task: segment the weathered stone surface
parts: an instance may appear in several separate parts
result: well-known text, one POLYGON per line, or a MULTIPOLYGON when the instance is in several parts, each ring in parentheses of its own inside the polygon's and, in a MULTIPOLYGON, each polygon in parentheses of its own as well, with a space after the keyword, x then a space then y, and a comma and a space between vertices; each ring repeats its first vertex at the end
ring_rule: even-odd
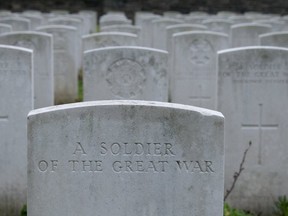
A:
POLYGON ((55 104, 70 102, 75 102, 78 96, 78 79, 77 56, 77 45, 74 43, 77 39, 77 33, 76 28, 70 26, 54 25, 47 25, 49 26, 44 26, 37 29, 39 31, 45 32, 53 35, 54 45, 53 49, 54 57, 54 87, 55 93, 54 97, 55 101, 55 104))
POLYGON ((259 44, 259 35, 270 32, 272 30, 270 25, 252 23, 250 24, 239 24, 231 26, 231 30, 230 39, 231 40, 230 45, 232 47, 254 46, 260 45, 259 44))
POLYGON ((216 98, 217 82, 217 51, 229 48, 229 40, 227 35, 225 34, 207 31, 192 31, 190 32, 185 32, 174 34, 173 51, 172 57, 173 67, 171 75, 171 102, 180 103, 214 109, 216 108, 216 104, 217 96, 216 98))
POLYGON ((84 101, 96 100, 117 99, 127 99, 150 100, 168 102, 168 74, 167 69, 168 53, 162 50, 150 49, 150 48, 122 46, 91 50, 84 53, 84 70, 83 74, 84 92, 84 101))
POLYGON ((184 216, 223 216, 223 164, 224 160, 223 147, 223 116, 217 112, 194 107, 174 104, 144 101, 100 101, 46 108, 34 111, 29 114, 29 130, 28 134, 29 144, 28 156, 29 160, 28 179, 28 208, 29 216, 67 215, 71 216, 88 215, 113 215, 124 216, 147 215, 172 216, 180 212, 184 216))
POLYGON ((54 83, 53 60, 53 40, 52 35, 46 33, 36 32, 19 32, 15 33, 11 33, 0 35, 0 44, 11 45, 26 48, 33 50, 34 83, 34 104, 35 108, 39 108, 54 105, 54 83))
POLYGON ((21 208, 26 204, 27 180, 27 115, 29 111, 33 109, 33 81, 32 50, 30 50, 12 46, 0 45, 0 90, 1 94, 0 101, 0 150, 0 174, 0 215, 18 216, 21 208))
POLYGON ((252 144, 245 161, 244 170, 237 182, 237 184, 230 196, 228 202, 234 206, 256 212, 262 211, 262 215, 271 215, 274 205, 274 201, 280 196, 288 193, 287 182, 288 175, 287 170, 288 157, 287 150, 288 104, 287 100, 288 96, 287 88, 288 82, 288 49, 272 47, 251 47, 234 49, 219 52, 219 72, 218 95, 218 110, 224 113, 227 123, 225 129, 225 188, 228 189, 232 184, 234 172, 238 171, 244 152, 250 143, 252 144))

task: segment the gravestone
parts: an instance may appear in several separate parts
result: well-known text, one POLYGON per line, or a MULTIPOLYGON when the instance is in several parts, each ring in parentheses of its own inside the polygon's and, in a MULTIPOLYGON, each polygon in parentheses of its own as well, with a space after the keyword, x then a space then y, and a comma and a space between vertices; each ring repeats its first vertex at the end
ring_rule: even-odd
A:
POLYGON ((271 27, 270 25, 251 23, 253 24, 241 24, 233 25, 231 26, 230 41, 230 46, 233 47, 253 46, 259 45, 259 35, 270 32, 271 31, 271 27))
POLYGON ((223 216, 223 165, 224 161, 223 128, 223 116, 218 112, 184 105, 144 101, 99 101, 48 108, 32 111, 28 117, 29 130, 28 135, 29 144, 28 156, 29 160, 28 171, 28 208, 29 216, 67 215, 71 216, 88 215, 113 215, 124 216, 147 215, 172 216, 181 213, 182 216, 223 216))
POLYGON ((82 37, 82 41, 83 51, 92 50, 92 49, 101 48, 112 46, 135 46, 137 43, 137 39, 138 41, 137 35, 128 33, 118 32, 104 32, 100 33, 95 33, 90 35, 86 35, 82 37))
POLYGON ((39 108, 54 105, 54 84, 53 61, 53 44, 52 35, 44 33, 36 32, 14 32, 6 34, 0 36, 0 44, 11 45, 26 48, 33 50, 34 85, 34 104, 35 108, 39 108))
POLYGON ((140 27, 131 25, 110 25, 112 26, 107 26, 102 28, 101 31, 104 32, 124 32, 133 34, 138 35, 140 35, 141 29, 140 27))
POLYGON ((182 21, 177 19, 165 18, 160 18, 151 22, 153 31, 153 44, 152 42, 153 48, 155 48, 165 50, 167 50, 166 43, 167 43, 166 40, 167 37, 166 32, 166 27, 172 25, 180 24, 184 22, 182 21))
POLYGON ((76 61, 77 59, 77 66, 78 70, 81 70, 82 50, 82 41, 81 39, 83 31, 84 23, 79 20, 79 19, 64 17, 53 18, 48 20, 48 25, 59 25, 70 26, 76 28, 77 32, 77 37, 75 41, 73 41, 73 43, 76 47, 77 56, 76 61))
POLYGON ((1 93, 0 102, 0 149, 1 147, 0 156, 0 177, 0 215, 18 216, 21 208, 26 204, 27 180, 27 115, 29 111, 33 109, 33 93, 32 52, 31 50, 10 46, 0 45, 0 89, 1 93))
POLYGON ((80 16, 84 16, 84 17, 89 19, 89 27, 90 27, 88 32, 86 33, 92 33, 96 32, 97 20, 97 13, 96 11, 88 10, 83 10, 79 12, 80 16))
POLYGON ((12 26, 13 31, 27 31, 31 29, 31 24, 29 19, 22 18, 16 17, 11 17, 9 18, 4 18, 0 20, 0 23, 7 24, 12 26))
POLYGON ((142 28, 141 35, 141 40, 140 44, 145 47, 152 47, 153 45, 153 29, 152 22, 155 20, 159 19, 162 16, 156 15, 149 15, 151 16, 146 16, 146 17, 142 19, 141 28, 142 28))
POLYGON ((75 102, 78 96, 78 80, 77 55, 77 47, 75 43, 74 43, 77 39, 77 32, 74 27, 58 25, 50 25, 37 28, 38 31, 45 32, 53 35, 53 40, 54 48, 53 46, 54 62, 54 89, 55 93, 54 96, 55 104, 71 102, 75 102))
POLYGON ((4 24, 0 23, 0 34, 7 33, 12 31, 12 26, 7 24, 4 24))
POLYGON ((110 99, 131 99, 144 100, 161 101, 166 102, 168 99, 168 80, 167 69, 168 53, 164 51, 140 47, 130 47, 110 47, 92 50, 84 53, 84 69, 83 73, 84 95, 84 101, 110 99))
POLYGON ((272 32, 276 32, 283 31, 287 30, 287 24, 286 22, 282 20, 277 20, 269 19, 267 20, 258 20, 254 21, 254 23, 267 24, 271 26, 272 28, 272 32))
POLYGON ((235 24, 245 24, 252 23, 252 19, 249 19, 249 18, 242 15, 235 15, 228 18, 230 20, 235 24))
POLYGON ((194 15, 192 16, 186 16, 185 18, 185 22, 189 24, 203 24, 201 23, 209 17, 206 15, 194 15))
POLYGON ((134 17, 135 22, 134 20, 134 22, 136 26, 140 26, 141 28, 142 24, 143 18, 144 20, 147 16, 148 17, 155 15, 151 12, 143 11, 136 11, 134 17))
POLYGON ((190 32, 186 32, 174 34, 173 51, 172 58, 173 66, 170 78, 171 78, 171 102, 180 103, 214 109, 216 108, 217 73, 217 51, 229 48, 229 40, 227 34, 205 31, 192 31, 190 32))
POLYGON ((205 25, 195 24, 194 25, 190 24, 177 24, 175 25, 170 25, 166 27, 166 38, 167 36, 166 42, 166 46, 167 50, 171 55, 172 51, 172 47, 173 39, 172 40, 173 34, 188 31, 196 31, 207 30, 207 28, 205 25))
POLYGON ((102 27, 103 27, 111 25, 131 25, 132 23, 132 21, 127 19, 127 18, 122 12, 120 13, 110 14, 106 14, 102 16, 101 17, 99 21, 100 29, 101 31, 102 27))
POLYGON ((203 21, 203 25, 207 26, 210 31, 213 31, 227 34, 228 36, 230 33, 230 28, 233 23, 232 21, 225 19, 210 19, 203 21))
POLYGON ((287 90, 288 84, 288 49, 272 47, 250 47, 227 50, 219 52, 219 71, 218 94, 218 110, 224 113, 226 119, 225 136, 225 189, 231 188, 234 172, 238 171, 244 152, 250 142, 252 145, 248 152, 244 166, 245 168, 237 182, 236 186, 228 199, 228 203, 236 207, 258 213, 262 210, 262 215, 272 215, 275 200, 277 200, 278 196, 287 195, 288 191, 287 184, 287 165, 288 161, 287 152, 288 103, 287 100, 288 94, 287 90))
POLYGON ((259 36, 260 44, 260 45, 265 46, 273 46, 285 48, 288 48, 288 31, 284 31, 286 32, 278 32, 263 34, 259 36))
POLYGON ((41 26, 43 22, 43 18, 42 15, 28 14, 28 13, 26 14, 22 14, 21 17, 23 17, 29 20, 30 20, 31 28, 31 30, 35 30, 37 27, 41 26))

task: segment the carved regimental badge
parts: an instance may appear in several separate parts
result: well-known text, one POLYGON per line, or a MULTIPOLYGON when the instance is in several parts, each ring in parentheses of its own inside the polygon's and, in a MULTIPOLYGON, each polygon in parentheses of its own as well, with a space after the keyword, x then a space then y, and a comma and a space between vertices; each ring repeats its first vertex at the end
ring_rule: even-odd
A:
POLYGON ((143 86, 146 80, 145 74, 145 70, 144 69, 139 63, 129 59, 121 59, 111 64, 107 71, 106 78, 106 80, 110 89, 114 96, 124 99, 128 99, 133 98, 142 94, 142 92, 143 86))
POLYGON ((191 44, 189 50, 189 54, 190 60, 193 64, 200 65, 206 65, 211 59, 211 57, 214 53, 213 47, 211 45, 208 40, 202 39, 195 39, 191 44))

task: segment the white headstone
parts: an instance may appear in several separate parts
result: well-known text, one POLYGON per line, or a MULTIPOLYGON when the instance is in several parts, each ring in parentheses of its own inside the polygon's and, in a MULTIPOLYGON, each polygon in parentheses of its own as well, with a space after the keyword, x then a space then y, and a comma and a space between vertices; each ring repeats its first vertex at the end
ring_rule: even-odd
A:
POLYGON ((146 17, 150 17, 154 15, 152 12, 142 11, 138 11, 136 12, 135 13, 134 19, 135 21, 135 25, 138 26, 142 26, 142 23, 143 19, 148 18, 146 17))
POLYGON ((224 117, 219 112, 177 104, 143 101, 99 101, 68 105, 47 109, 35 110, 29 114, 29 130, 28 134, 29 146, 28 156, 29 160, 28 177, 28 208, 29 216, 36 216, 67 215, 71 216, 88 215, 112 215, 125 216, 146 215, 173 216, 180 212, 182 216, 222 216, 223 212, 224 142, 223 137, 224 117))
POLYGON ((11 45, 26 48, 33 50, 34 82, 34 104, 35 108, 39 108, 54 105, 54 84, 53 61, 53 44, 52 35, 44 33, 34 32, 14 32, 6 34, 0 36, 0 44, 11 45))
POLYGON ((83 23, 79 20, 74 18, 62 17, 58 18, 48 19, 48 25, 58 25, 71 26, 77 29, 77 37, 75 41, 73 41, 73 43, 76 47, 77 56, 76 61, 77 59, 77 67, 79 71, 81 69, 82 51, 82 41, 81 39, 83 31, 84 23, 83 23))
POLYGON ((271 27, 270 25, 251 23, 253 24, 239 24, 231 26, 230 41, 230 46, 233 47, 253 46, 259 45, 259 35, 270 32, 271 31, 271 27))
POLYGON ((167 67, 168 53, 160 50, 140 47, 109 47, 111 48, 95 49, 84 53, 84 70, 83 74, 84 92, 84 101, 114 99, 128 99, 147 100, 168 102, 168 82, 167 67))
POLYGON ((217 73, 217 51, 229 48, 229 40, 226 34, 204 31, 193 31, 191 32, 186 32, 174 34, 173 51, 173 67, 171 77, 171 90, 170 88, 172 102, 198 106, 212 109, 216 108, 217 73))
POLYGON ((230 188, 232 183, 234 174, 239 168, 245 150, 251 142, 252 145, 245 159, 244 170, 241 174, 233 191, 230 195, 228 202, 235 207, 249 210, 256 213, 262 211, 263 215, 272 215, 275 200, 280 196, 287 195, 288 191, 287 184, 288 175, 287 170, 288 156, 287 152, 288 104, 288 94, 287 90, 288 86, 288 49, 271 47, 249 47, 234 49, 219 52, 219 71, 218 94, 218 110, 222 112, 225 116, 226 121, 225 134, 225 189, 230 188))
POLYGON ((0 19, 0 23, 2 23, 7 24, 12 26, 13 31, 26 31, 31 29, 30 22, 30 20, 28 19, 16 17, 9 17, 11 18, 6 18, 0 19))
POLYGON ((74 43, 77 39, 77 32, 74 27, 58 25, 53 25, 49 26, 44 26, 36 30, 48 33, 53 34, 54 48, 53 46, 54 58, 54 85, 55 95, 54 93, 55 104, 70 102, 74 102, 78 96, 78 80, 77 55, 77 47, 75 43, 74 43))
POLYGON ((30 50, 10 46, 0 45, 0 89, 1 93, 0 102, 0 135, 1 139, 0 144, 1 149, 0 154, 1 161, 0 166, 0 171, 1 175, 0 179, 0 211, 1 215, 19 215, 21 209, 26 202, 27 182, 27 115, 29 111, 33 109, 33 82, 32 51, 30 50))
POLYGON ((12 31, 12 26, 7 24, 4 24, 0 23, 0 34, 7 33, 12 31))
POLYGON ((127 19, 127 18, 124 14, 120 13, 122 14, 115 13, 117 14, 108 14, 101 16, 100 21, 99 19, 100 30, 103 27, 111 25, 127 25, 132 24, 132 21, 127 19))
POLYGON ((143 46, 148 47, 152 47, 153 45, 153 29, 152 22, 155 20, 159 19, 162 16, 156 15, 150 15, 152 16, 148 16, 144 18, 143 18, 141 26, 142 29, 141 34, 141 40, 140 44, 143 46))
POLYGON ((186 16, 185 19, 186 23, 193 24, 202 24, 203 21, 209 17, 206 15, 194 15, 192 16, 186 16))
POLYGON ((35 30, 38 27, 42 25, 43 21, 43 17, 40 15, 25 14, 20 16, 23 17, 29 20, 30 20, 31 26, 31 30, 35 30))
POLYGON ((102 28, 101 31, 104 32, 124 32, 134 34, 136 35, 140 35, 141 29, 141 28, 136 26, 130 25, 110 25, 112 26, 107 26, 102 28))
POLYGON ((87 34, 91 33, 89 34, 96 32, 97 20, 97 12, 95 11, 85 10, 83 10, 79 12, 80 15, 85 17, 84 19, 88 18, 90 22, 89 23, 89 27, 90 27, 88 32, 87 33, 87 34))
POLYGON ((166 31, 166 27, 172 25, 180 24, 184 22, 183 21, 176 19, 164 18, 160 18, 153 21, 152 20, 153 36, 153 47, 159 49, 167 50, 166 43, 166 37, 167 39, 166 31))
POLYGON ((206 25, 210 31, 213 31, 227 34, 228 36, 230 33, 230 28, 233 23, 232 21, 225 19, 210 19, 203 21, 202 25, 203 24, 206 25))
POLYGON ((112 46, 135 46, 137 43, 137 35, 128 33, 118 32, 104 32, 100 33, 95 33, 90 35, 86 35, 82 37, 82 41, 83 51, 92 50, 92 49, 101 48, 112 46))
POLYGON ((182 32, 191 31, 196 31, 207 30, 207 28, 205 25, 195 24, 194 25, 190 24, 178 24, 174 25, 170 25, 166 27, 166 37, 167 37, 166 41, 166 45, 167 51, 171 54, 172 52, 173 34, 182 32))
POLYGON ((278 32, 263 34, 259 36, 260 41, 260 45, 265 46, 273 46, 285 48, 288 48, 288 31, 284 31, 286 32, 278 32))

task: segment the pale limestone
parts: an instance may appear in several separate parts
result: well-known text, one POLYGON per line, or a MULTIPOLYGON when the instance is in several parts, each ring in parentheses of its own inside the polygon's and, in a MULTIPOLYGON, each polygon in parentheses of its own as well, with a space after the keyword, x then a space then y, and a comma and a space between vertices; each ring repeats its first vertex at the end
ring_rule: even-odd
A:
POLYGON ((0 167, 0 209, 1 215, 18 216, 21 209, 26 202, 27 182, 27 115, 29 111, 33 109, 33 75, 32 50, 30 50, 12 46, 0 45, 0 90, 1 94, 0 101, 0 150, 1 148, 0 155, 1 160, 0 167))
POLYGON ((78 96, 78 79, 77 56, 77 47, 75 43, 74 43, 77 39, 77 32, 76 28, 70 26, 54 25, 49 25, 36 29, 39 31, 48 33, 53 35, 54 47, 53 46, 54 62, 54 93, 55 104, 70 102, 74 102, 78 96))
POLYGON ((84 70, 83 74, 84 94, 84 101, 110 99, 127 99, 148 100, 168 102, 168 78, 167 67, 168 53, 164 51, 154 49, 139 47, 107 47, 109 48, 97 49, 85 52, 84 57, 84 70))
POLYGON ((223 135, 224 119, 222 114, 214 111, 176 104, 144 101, 99 101, 60 106, 32 111, 28 117, 29 130, 28 135, 29 144, 28 156, 29 160, 28 171, 28 208, 29 216, 57 216, 62 215, 77 216, 81 215, 92 216, 111 215, 126 216, 145 215, 174 216, 178 211, 183 216, 223 216, 223 172, 224 152, 223 135))
POLYGON ((233 206, 238 208, 245 209, 258 213, 261 211, 263 215, 272 215, 275 200, 288 193, 287 182, 288 176, 287 169, 288 159, 287 152, 288 104, 287 100, 288 96, 287 87, 288 89, 288 49, 272 47, 251 47, 226 50, 219 53, 219 71, 218 94, 218 110, 224 113, 226 119, 225 136, 225 190, 231 187, 233 179, 234 172, 238 171, 245 150, 251 142, 252 145, 247 154, 243 171, 237 181, 236 186, 227 201, 233 206))
POLYGON ((26 48, 33 50, 34 84, 34 104, 35 108, 39 108, 54 105, 54 83, 53 60, 53 42, 52 35, 44 33, 36 32, 14 32, 6 34, 0 36, 0 44, 11 45, 26 48))
POLYGON ((171 81, 170 91, 171 95, 171 102, 180 103, 214 109, 216 108, 217 72, 217 51, 229 48, 229 40, 227 35, 221 33, 205 31, 192 31, 190 32, 186 32, 174 34, 174 36, 172 60, 173 64, 172 72, 170 77, 171 81))
POLYGON ((16 17, 12 17, 8 18, 4 18, 0 20, 0 24, 1 23, 7 24, 12 26, 13 31, 26 31, 31 29, 31 24, 29 19, 22 18, 16 17))
POLYGON ((270 25, 252 23, 250 24, 241 24, 233 25, 231 26, 230 41, 230 46, 233 47, 253 46, 259 45, 259 35, 270 32, 272 30, 270 25))

